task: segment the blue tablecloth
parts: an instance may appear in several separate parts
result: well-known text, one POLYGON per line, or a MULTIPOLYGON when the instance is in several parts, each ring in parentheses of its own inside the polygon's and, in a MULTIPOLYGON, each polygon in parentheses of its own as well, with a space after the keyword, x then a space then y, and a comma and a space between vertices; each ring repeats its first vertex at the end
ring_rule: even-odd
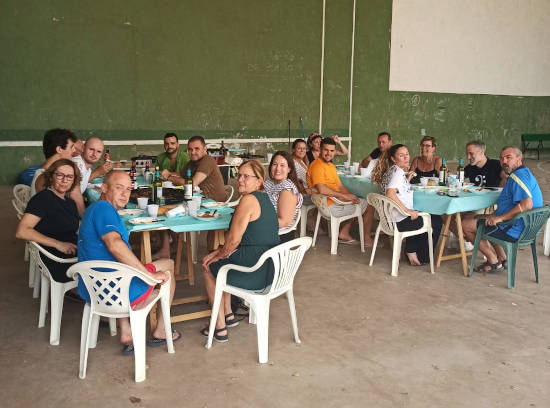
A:
MULTIPOLYGON (((500 191, 491 191, 485 190, 477 192, 460 192, 458 197, 451 197, 444 195, 439 195, 434 191, 414 190, 414 202, 413 206, 415 210, 422 211, 437 215, 448 214, 454 214, 460 212, 480 210, 491 206, 495 204, 500 194, 500 191)), ((342 184, 351 192, 359 197, 365 198, 368 193, 381 193, 379 185, 370 182, 371 179, 344 175, 339 175, 342 184)))

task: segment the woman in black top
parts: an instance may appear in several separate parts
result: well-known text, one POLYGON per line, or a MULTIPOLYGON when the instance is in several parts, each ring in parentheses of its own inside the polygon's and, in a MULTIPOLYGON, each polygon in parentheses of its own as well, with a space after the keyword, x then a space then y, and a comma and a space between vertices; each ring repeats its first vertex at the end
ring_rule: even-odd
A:
POLYGON ((421 155, 414 158, 409 171, 413 171, 417 174, 410 181, 411 184, 420 183, 421 177, 438 177, 439 173, 439 168, 441 167, 442 159, 435 154, 435 150, 437 145, 435 137, 426 136, 421 139, 420 145, 421 155))
MULTIPOLYGON (((77 235, 80 219, 75 202, 69 197, 69 193, 75 188, 79 188, 80 182, 80 175, 77 167, 70 159, 60 159, 53 163, 45 173, 46 177, 46 188, 32 197, 28 203, 25 213, 18 225, 15 237, 28 241, 34 241, 41 245, 52 254, 61 258, 69 258, 75 256, 77 247, 77 235)), ((70 281, 65 272, 72 264, 60 263, 56 262, 40 254, 41 258, 55 281, 62 283, 70 281)))

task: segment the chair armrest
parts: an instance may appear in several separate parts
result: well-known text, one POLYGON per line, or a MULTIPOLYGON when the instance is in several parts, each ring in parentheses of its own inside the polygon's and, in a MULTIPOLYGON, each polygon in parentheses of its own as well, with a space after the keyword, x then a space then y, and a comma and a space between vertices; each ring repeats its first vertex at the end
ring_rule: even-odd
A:
POLYGON ((329 196, 330 199, 337 204, 342 205, 354 204, 350 201, 342 201, 332 196, 329 196))
POLYGON ((46 257, 59 263, 74 263, 78 262, 78 258, 77 257, 67 258, 61 258, 52 254, 37 243, 33 241, 30 241, 31 245, 37 247, 38 251, 45 255, 46 257))

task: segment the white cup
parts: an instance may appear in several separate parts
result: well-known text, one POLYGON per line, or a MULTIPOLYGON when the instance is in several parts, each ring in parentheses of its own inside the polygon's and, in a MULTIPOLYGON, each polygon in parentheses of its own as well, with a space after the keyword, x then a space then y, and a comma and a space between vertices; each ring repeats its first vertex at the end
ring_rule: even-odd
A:
POLYGON ((420 180, 422 186, 427 186, 428 184, 428 178, 426 177, 421 177, 420 180))
POLYGON ((198 210, 200 207, 200 201, 194 200, 194 199, 187 202, 187 203, 189 215, 193 216, 197 216, 198 210))
POLYGON ((140 209, 144 210, 147 208, 148 202, 148 198, 146 197, 139 197, 137 198, 138 206, 140 209))
POLYGON ((267 162, 270 163, 272 159, 273 155, 272 153, 268 153, 267 156, 267 162))
POLYGON ((345 162, 344 163, 344 167, 347 171, 350 167, 350 163, 351 162, 347 161, 345 162))
POLYGON ((361 176, 366 177, 368 174, 368 169, 366 168, 361 168, 360 171, 361 176))
POLYGON ((173 183, 170 181, 163 181, 162 186, 163 184, 163 188, 171 188, 173 187, 173 183))
POLYGON ((356 171, 359 166, 361 164, 358 162, 353 162, 353 166, 357 167, 356 168, 356 171))
POLYGON ((351 177, 352 176, 355 175, 356 171, 356 168, 353 166, 352 165, 349 169, 349 173, 351 177))
POLYGON ((149 216, 155 219, 157 218, 158 213, 159 205, 155 204, 150 204, 146 206, 148 207, 147 208, 149 216))

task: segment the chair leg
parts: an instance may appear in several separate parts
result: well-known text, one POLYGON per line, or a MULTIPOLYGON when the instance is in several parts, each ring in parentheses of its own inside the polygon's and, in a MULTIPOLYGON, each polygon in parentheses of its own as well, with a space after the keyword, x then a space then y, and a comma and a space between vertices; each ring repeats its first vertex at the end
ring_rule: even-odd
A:
POLYGON ((364 227, 363 222, 362 215, 360 212, 357 218, 358 220, 359 232, 360 238, 361 252, 365 252, 364 241, 364 227))
POLYGON ((376 251, 379 236, 381 229, 380 224, 377 228, 373 245, 370 259, 369 266, 372 266, 376 251))
MULTIPOLYGON (((28 243, 25 244, 24 257, 24 261, 27 262, 29 261, 29 252, 28 243)), ((31 281, 28 283, 30 284, 33 282, 31 281)))
POLYGON ((212 343, 215 330, 216 322, 219 312, 220 306, 222 299, 223 291, 216 285, 215 293, 212 308, 212 312, 210 320, 208 338, 206 348, 209 349, 212 347, 212 343))
POLYGON ((34 278, 33 293, 33 298, 38 298, 39 296, 40 290, 41 276, 41 272, 38 268, 35 261, 31 258, 29 265, 31 265, 29 267, 33 269, 34 278))
POLYGON ((268 341, 269 321, 269 317, 270 299, 256 299, 253 303, 253 307, 255 310, 257 317, 257 322, 256 329, 257 327, 258 347, 259 363, 263 364, 268 362, 268 341))
POLYGON ((312 244, 312 247, 315 247, 316 243, 316 240, 318 232, 320 221, 321 215, 319 211, 318 212, 315 227, 312 244))
POLYGON ((543 245, 544 255, 546 256, 550 256, 550 218, 549 218, 546 223, 543 241, 543 245))
POLYGON ((95 348, 97 344, 98 333, 99 329, 99 323, 100 319, 99 315, 95 314, 92 314, 91 319, 91 323, 90 327, 89 338, 88 347, 91 348, 95 348))
POLYGON ((305 207, 303 205, 301 209, 300 230, 300 237, 302 237, 306 236, 307 230, 307 209, 303 208, 305 207))
POLYGON ((91 314, 91 308, 89 303, 86 303, 84 307, 83 312, 81 331, 80 359, 79 366, 79 378, 83 379, 86 377, 86 373, 88 353, 89 336, 91 323, 90 312, 91 314))
POLYGON ((115 336, 117 335, 117 331, 116 320, 115 318, 109 318, 109 322, 110 334, 111 336, 115 336))
POLYGON ((168 290, 160 297, 160 304, 162 312, 162 316, 164 324, 167 348, 168 353, 174 353, 174 347, 173 343, 172 334, 170 314, 170 305, 169 292, 168 290))
POLYGON ((51 281, 50 284, 51 289, 50 298, 50 345, 59 345, 60 337, 60 330, 62 313, 64 296, 64 285, 54 281, 51 281))
POLYGON ((471 260, 469 270, 469 277, 471 277, 474 269, 480 242, 481 241, 481 237, 483 233, 480 228, 478 228, 475 239, 474 243, 474 247, 472 251, 471 260))
POLYGON ((146 319, 146 315, 130 313, 130 322, 134 348, 135 370, 135 382, 143 382, 146 378, 146 348, 145 341, 146 319))
POLYGON ((533 241, 531 245, 532 253, 533 257, 533 261, 535 273, 535 277, 536 283, 539 283, 538 266, 538 262, 536 248, 536 241, 533 241))
POLYGON ((339 219, 337 219, 333 217, 332 216, 330 220, 331 244, 331 252, 332 256, 337 254, 338 242, 339 228, 340 224, 339 219))
POLYGON ((40 273, 41 280, 41 284, 34 286, 41 289, 40 306, 38 327, 40 328, 45 326, 45 322, 47 310, 48 299, 50 292, 50 283, 49 279, 40 273))
POLYGON ((518 248, 514 245, 508 245, 506 249, 507 254, 508 270, 508 288, 513 289, 515 285, 515 272, 517 252, 518 248))
POLYGON ((428 242, 429 250, 430 266, 430 270, 431 274, 432 274, 436 273, 434 271, 433 252, 433 229, 431 228, 429 228, 428 233, 428 242))
POLYGON ((398 275, 398 271, 401 252, 402 240, 403 240, 400 234, 396 233, 394 236, 394 245, 392 259, 392 265, 391 276, 397 277, 398 275))
POLYGON ((293 289, 289 289, 286 293, 289 306, 292 325, 293 329, 294 337, 296 343, 300 345, 301 341, 299 338, 297 320, 295 306, 294 298, 293 293, 293 289))

